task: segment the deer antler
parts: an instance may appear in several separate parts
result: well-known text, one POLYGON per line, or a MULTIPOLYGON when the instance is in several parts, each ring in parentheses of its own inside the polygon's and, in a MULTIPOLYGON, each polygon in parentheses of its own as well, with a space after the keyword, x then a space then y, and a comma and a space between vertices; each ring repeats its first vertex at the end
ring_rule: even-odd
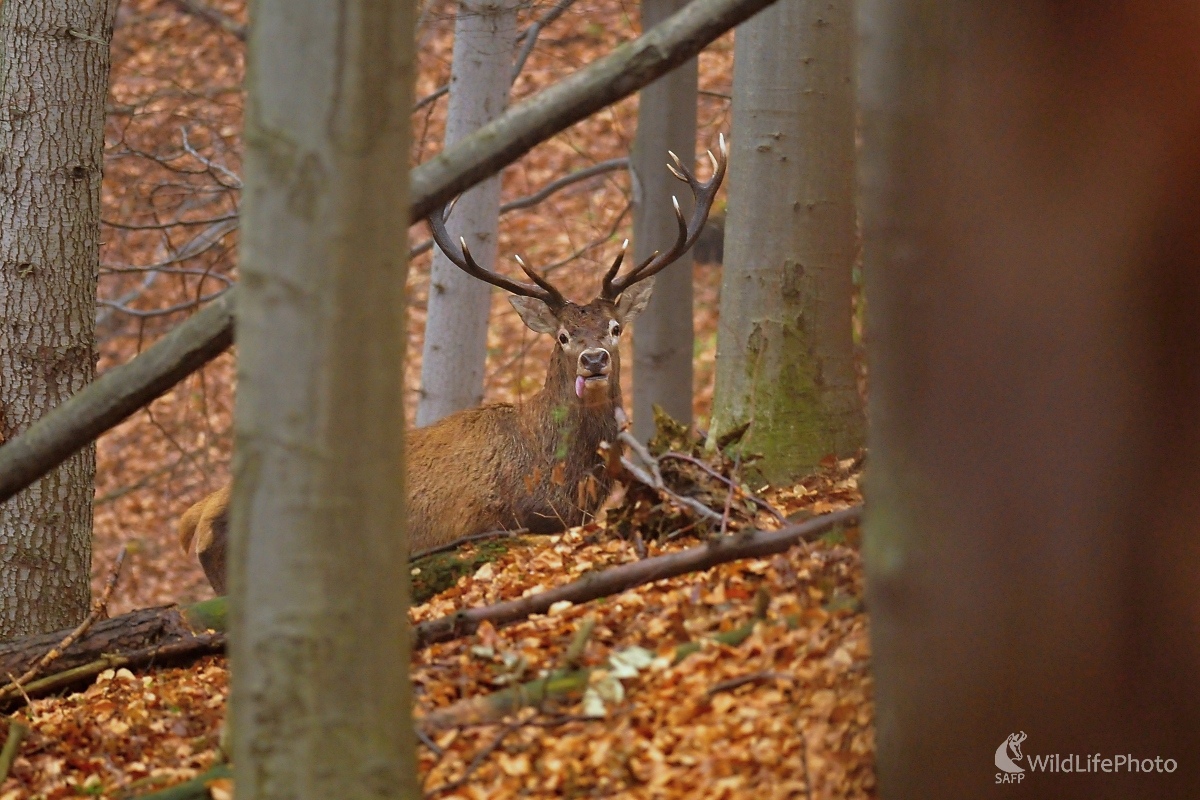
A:
POLYGON ((538 298, 555 310, 565 305, 566 299, 555 287, 525 264, 519 256, 514 257, 522 270, 534 283, 530 284, 513 280, 483 268, 474 260, 463 237, 459 237, 460 249, 454 245, 445 223, 457 199, 433 211, 427 219, 434 241, 451 262, 473 277, 517 295, 538 298))
POLYGON ((674 164, 666 165, 674 176, 689 185, 695 200, 695 207, 690 222, 685 222, 677 198, 672 198, 678 225, 678 236, 672 248, 665 253, 656 251, 642 263, 621 277, 616 277, 622 260, 619 256, 606 275, 602 285, 601 297, 613 301, 634 283, 650 278, 675 261, 693 245, 707 219, 711 207, 724 176, 728 159, 727 147, 722 133, 719 138, 720 161, 711 152, 707 152, 713 168, 713 175, 707 183, 701 183, 673 152, 668 152, 674 164))

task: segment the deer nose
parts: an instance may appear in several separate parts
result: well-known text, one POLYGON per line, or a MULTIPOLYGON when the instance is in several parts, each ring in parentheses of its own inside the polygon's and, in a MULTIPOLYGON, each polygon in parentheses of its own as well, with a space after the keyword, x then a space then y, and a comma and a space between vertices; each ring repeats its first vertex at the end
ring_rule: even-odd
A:
POLYGON ((607 350, 600 348, 590 348, 582 352, 579 357, 579 366, 581 371, 593 375, 598 375, 607 372, 610 362, 610 356, 607 350))

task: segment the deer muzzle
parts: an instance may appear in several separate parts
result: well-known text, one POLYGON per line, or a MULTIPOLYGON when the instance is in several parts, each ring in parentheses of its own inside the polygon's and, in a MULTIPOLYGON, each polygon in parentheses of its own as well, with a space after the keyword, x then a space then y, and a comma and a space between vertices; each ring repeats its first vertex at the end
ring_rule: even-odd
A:
POLYGON ((611 357, 607 350, 600 348, 590 348, 584 351, 579 355, 575 389, 577 397, 582 399, 589 387, 599 387, 607 384, 611 368, 611 357))

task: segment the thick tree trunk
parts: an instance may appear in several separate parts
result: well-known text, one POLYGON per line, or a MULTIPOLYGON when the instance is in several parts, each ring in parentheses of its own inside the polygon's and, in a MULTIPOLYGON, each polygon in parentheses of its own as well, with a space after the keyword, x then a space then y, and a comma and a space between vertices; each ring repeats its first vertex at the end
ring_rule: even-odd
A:
MULTIPOLYGON (((633 263, 640 263, 657 249, 668 248, 678 233, 671 197, 678 196, 686 219, 692 203, 690 195, 666 168, 668 151, 674 151, 688 167, 693 165, 696 135, 698 64, 694 58, 640 92, 638 125, 632 157, 632 176, 636 183, 634 215, 633 263)), ((691 423, 693 384, 693 324, 692 277, 693 256, 690 251, 658 275, 651 300, 634 327, 633 414, 634 436, 647 442, 654 433, 653 405, 658 404, 674 418, 685 423, 691 423)), ((647 30, 680 9, 687 0, 645 0, 642 5, 642 27, 647 30)))
MULTIPOLYGON (((456 268, 440 250, 435 249, 431 270, 421 376, 421 392, 416 417, 417 426, 426 426, 450 414, 482 403, 491 287, 456 268)), ((456 25, 445 146, 451 147, 503 113, 509 93, 516 28, 517 0, 460 0, 456 25)), ((501 177, 497 174, 461 195, 446 226, 454 239, 464 236, 474 258, 486 269, 492 269, 496 258, 501 177)))
POLYGON ((407 627, 408 581, 402 480, 404 304, 407 250, 405 218, 408 208, 409 113, 414 75, 413 3, 400 0, 258 0, 249 41, 246 175, 242 256, 243 291, 238 300, 239 371, 230 554, 232 707, 238 798, 418 798, 411 720, 410 649, 407 627))
POLYGON ((883 797, 1176 798, 1200 796, 1200 696, 1194 683, 1200 669, 1200 282, 1200 59, 1200 8, 1183 0, 1138 4, 873 0, 863 8, 864 198, 871 374, 871 461, 865 550, 877 699, 879 780, 883 797), (1053 753, 1073 771, 1045 774, 1034 765, 1053 753), (1023 732, 1028 737, 1016 751, 1006 741, 1023 732), (1138 759, 1138 772, 1115 759, 1138 759))
POLYGON ((852 269, 857 253, 855 170, 854 17, 850 0, 816 3, 803 0, 784 0, 738 28, 736 40, 730 179, 712 428, 714 438, 750 421, 744 449, 764 455, 756 467, 769 482, 786 481, 814 466, 825 454, 849 455, 863 444, 865 422, 854 371, 851 320, 852 269))
MULTIPOLYGON (((6 442, 92 380, 94 366, 94 317, 99 255, 99 215, 104 115, 109 69, 109 46, 118 0, 5 0, 0 9, 0 317, 0 440, 6 442)), ((88 613, 95 447, 86 447, 0 507, 0 638, 60 628, 79 622, 88 613)))

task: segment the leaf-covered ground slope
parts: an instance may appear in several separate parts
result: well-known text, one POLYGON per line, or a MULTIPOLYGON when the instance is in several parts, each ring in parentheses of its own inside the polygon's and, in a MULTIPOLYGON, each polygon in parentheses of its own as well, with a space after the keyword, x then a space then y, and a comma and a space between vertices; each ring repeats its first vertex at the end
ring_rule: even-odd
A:
MULTIPOLYGON (((467 705, 473 713, 451 715, 455 724, 424 728, 429 743, 420 748, 424 787, 433 796, 473 798, 536 797, 873 798, 874 792, 871 678, 856 528, 771 558, 740 561, 631 590, 593 603, 555 607, 551 612, 499 630, 486 625, 472 637, 430 647, 416 655, 413 675, 422 722, 467 705), (467 703, 567 665, 568 651, 584 625, 591 631, 571 668, 591 668, 586 685, 551 695, 535 706, 502 717, 467 703), (756 623, 756 598, 765 593, 769 603, 756 623), (746 630, 738 644, 721 643, 720 636, 746 630)), ((0 798, 99 796, 117 797, 193 778, 221 759, 220 728, 226 705, 228 676, 223 658, 209 658, 189 668, 108 672, 83 693, 36 701, 19 716, 31 729, 0 798)), ((532 537, 411 612, 414 622, 547 589, 639 557, 634 546, 595 523, 554 537, 532 537)), ((783 512, 797 517, 834 510, 859 502, 858 476, 833 469, 768 496, 783 512)), ((697 544, 681 538, 664 547, 648 544, 650 556, 697 544)))

